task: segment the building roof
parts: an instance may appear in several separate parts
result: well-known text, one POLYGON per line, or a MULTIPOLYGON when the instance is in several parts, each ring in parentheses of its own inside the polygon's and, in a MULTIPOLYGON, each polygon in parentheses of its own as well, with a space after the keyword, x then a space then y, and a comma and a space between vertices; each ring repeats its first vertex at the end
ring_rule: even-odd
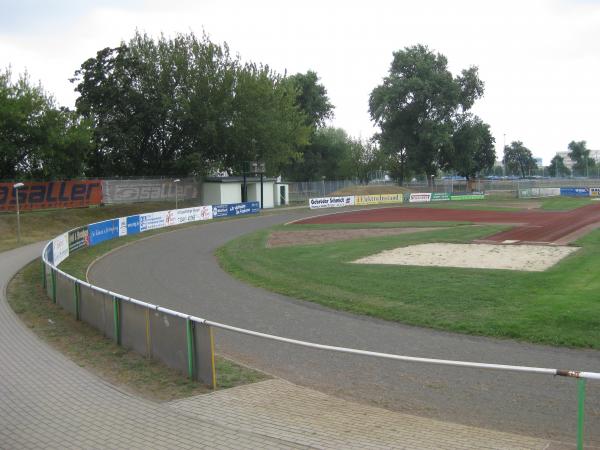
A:
MULTIPOLYGON (((228 177, 207 177, 202 180, 206 183, 243 183, 243 176, 230 176, 228 177)), ((254 176, 246 176, 246 183, 253 183, 260 182, 260 177, 254 176)), ((263 177, 263 182, 275 182, 276 178, 263 177)))

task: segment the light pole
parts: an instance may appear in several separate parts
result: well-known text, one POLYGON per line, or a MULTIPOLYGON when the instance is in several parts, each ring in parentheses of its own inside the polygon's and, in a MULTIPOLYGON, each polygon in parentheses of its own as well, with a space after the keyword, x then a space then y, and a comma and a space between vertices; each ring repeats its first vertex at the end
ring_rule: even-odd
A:
POLYGON ((175 201, 176 211, 178 208, 178 183, 182 180, 178 179, 174 179, 173 182, 175 185, 175 201))
POLYGON ((13 188, 15 192, 16 202, 17 225, 17 243, 20 243, 21 238, 20 234, 20 210, 19 199, 18 190, 23 187, 24 187, 24 183, 20 182, 13 185, 13 188))

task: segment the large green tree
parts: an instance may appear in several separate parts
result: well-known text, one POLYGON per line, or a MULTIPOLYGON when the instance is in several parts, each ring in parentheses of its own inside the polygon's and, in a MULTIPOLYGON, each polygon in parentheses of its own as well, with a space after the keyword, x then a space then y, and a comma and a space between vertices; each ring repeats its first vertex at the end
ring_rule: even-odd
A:
POLYGON ((329 100, 325 86, 319 82, 319 78, 316 72, 312 71, 308 71, 304 74, 298 73, 289 77, 288 81, 295 90, 295 102, 306 117, 306 124, 316 129, 325 126, 326 121, 333 118, 333 114, 334 107, 329 100))
POLYGON ((472 67, 464 70, 456 78, 448 69, 447 59, 442 55, 431 51, 424 45, 415 45, 394 53, 388 76, 371 93, 369 101, 369 109, 372 120, 380 127, 381 131, 378 135, 382 148, 395 158, 401 166, 400 172, 404 173, 405 165, 427 175, 429 179, 438 171, 442 151, 452 144, 452 135, 455 128, 455 121, 470 109, 475 101, 483 95, 483 82, 479 79, 477 67, 472 67))
POLYGON ((65 108, 57 107, 52 96, 48 95, 40 85, 32 85, 27 75, 22 75, 13 84, 10 70, 5 70, 0 76, 0 179, 30 178, 43 179, 70 178, 84 175, 86 164, 91 148, 91 137, 89 125, 73 112, 65 108))
POLYGON ((79 111, 93 122, 96 151, 93 165, 96 173, 106 175, 169 175, 176 176, 209 174, 217 171, 242 172, 243 161, 259 159, 264 160, 270 173, 276 173, 284 162, 298 157, 297 147, 306 144, 309 128, 305 123, 305 116, 295 103, 296 93, 280 76, 265 67, 250 63, 242 66, 238 58, 231 57, 227 45, 213 44, 206 35, 198 39, 194 34, 180 35, 172 39, 161 37, 158 41, 137 32, 134 38, 118 47, 101 50, 96 56, 85 61, 73 79, 80 94, 76 104, 79 111))
POLYGON ((551 177, 560 177, 567 176, 571 174, 571 172, 568 167, 564 164, 564 158, 558 154, 553 157, 548 167, 548 171, 551 177))
POLYGON ((446 147, 441 158, 445 170, 452 170, 469 180, 475 177, 479 174, 487 172, 493 168, 496 157, 494 145, 495 139, 491 134, 489 125, 484 123, 477 117, 466 116, 461 120, 452 136, 452 145, 446 147))
POLYGON ((594 168, 595 164, 595 161, 589 157, 590 151, 587 147, 586 141, 571 141, 568 145, 569 150, 568 154, 573 162, 573 173, 582 176, 588 176, 589 170, 594 168))
POLYGON ((537 170, 537 165, 532 155, 532 152, 526 147, 525 147, 521 141, 513 141, 509 146, 505 146, 503 162, 511 174, 518 174, 522 177, 528 176, 530 172, 537 170))

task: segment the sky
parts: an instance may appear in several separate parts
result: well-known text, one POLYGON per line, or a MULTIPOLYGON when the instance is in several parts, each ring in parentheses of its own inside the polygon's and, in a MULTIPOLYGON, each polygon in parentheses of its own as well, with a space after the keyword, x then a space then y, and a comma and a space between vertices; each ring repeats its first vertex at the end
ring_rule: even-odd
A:
POLYGON ((477 66, 485 87, 485 95, 472 110, 489 124, 496 141, 497 159, 501 158, 503 144, 519 140, 547 165, 556 152, 566 150, 570 141, 586 140, 590 149, 600 149, 600 0, 440 1, 429 0, 411 1, 393 0, 347 1, 305 0, 301 2, 217 0, 113 0, 107 1, 75 0, 0 0, 0 71, 11 65, 13 76, 25 71, 63 106, 73 107, 77 95, 69 79, 85 60, 94 56, 98 50, 129 40, 137 30, 155 36, 173 37, 179 33, 207 33, 213 42, 228 44, 232 52, 244 60, 264 63, 280 73, 316 72, 336 109, 331 125, 345 129, 348 134, 366 139, 376 132, 368 112, 368 95, 386 76, 395 51, 417 44, 423 44, 447 57, 450 71, 456 75, 469 66, 477 66))

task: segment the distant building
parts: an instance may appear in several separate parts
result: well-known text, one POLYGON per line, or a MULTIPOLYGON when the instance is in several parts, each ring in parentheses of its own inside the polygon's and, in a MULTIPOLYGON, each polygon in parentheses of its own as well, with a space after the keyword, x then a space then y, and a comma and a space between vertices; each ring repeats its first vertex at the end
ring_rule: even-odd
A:
MULTIPOLYGON (((570 158, 568 154, 570 152, 566 151, 560 151, 555 154, 563 158, 564 165, 571 170, 573 169, 574 161, 570 158)), ((600 150, 590 150, 589 158, 594 160, 596 164, 600 163, 600 150)))
POLYGON ((543 161, 541 157, 536 157, 534 156, 533 158, 535 162, 538 169, 539 169, 543 167, 543 161))

